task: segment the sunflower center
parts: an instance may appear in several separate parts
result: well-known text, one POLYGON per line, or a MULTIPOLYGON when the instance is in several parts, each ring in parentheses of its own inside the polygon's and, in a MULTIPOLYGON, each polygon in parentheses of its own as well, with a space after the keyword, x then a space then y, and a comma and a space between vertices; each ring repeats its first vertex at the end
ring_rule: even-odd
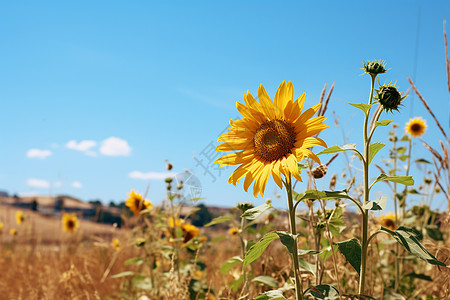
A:
POLYGON ((70 228, 74 228, 75 226, 75 224, 73 220, 68 220, 67 223, 67 227, 70 228))
POLYGON ((282 120, 276 119, 262 123, 257 130, 253 139, 256 156, 263 161, 269 162, 277 160, 289 154, 295 143, 295 131, 293 127, 282 120))
POLYGON ((415 123, 411 125, 410 129, 411 131, 417 133, 415 132, 420 132, 422 129, 422 125, 418 123, 415 123))

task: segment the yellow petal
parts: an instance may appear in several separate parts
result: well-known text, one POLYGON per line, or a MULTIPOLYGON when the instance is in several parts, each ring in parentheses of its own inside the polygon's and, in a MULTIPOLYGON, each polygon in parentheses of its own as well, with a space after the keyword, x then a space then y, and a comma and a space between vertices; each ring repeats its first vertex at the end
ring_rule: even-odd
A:
POLYGON ((263 170, 262 170, 260 179, 259 180, 260 190, 260 194, 263 198, 266 185, 270 176, 272 168, 272 163, 270 163, 265 165, 263 170))
POLYGON ((276 184, 282 189, 282 182, 280 174, 280 169, 279 171, 280 165, 280 160, 278 160, 273 163, 272 174, 273 177, 276 184))
POLYGON ((247 193, 249 187, 253 181, 256 177, 260 170, 263 166, 263 163, 255 159, 254 158, 249 167, 249 171, 246 176, 244 183, 244 189, 247 193))
POLYGON ((299 174, 297 162, 296 157, 294 154, 292 154, 288 156, 287 160, 287 164, 290 172, 297 180, 302 181, 302 180, 299 174))
POLYGON ((247 161, 252 159, 254 153, 253 149, 249 150, 246 150, 234 153, 231 153, 223 156, 217 159, 216 159, 214 163, 218 163, 222 164, 219 166, 226 165, 234 165, 243 163, 247 163, 247 161))
POLYGON ((262 113, 261 105, 258 103, 250 93, 247 89, 247 93, 244 96, 244 100, 248 107, 250 107, 262 113))
POLYGON ((262 84, 261 83, 258 90, 259 100, 261 104, 261 108, 267 118, 272 120, 275 119, 275 111, 274 106, 272 101, 268 95, 262 84))
POLYGON ((321 105, 322 104, 318 103, 301 114, 297 120, 294 122, 297 123, 303 124, 308 120, 317 112, 321 105))
POLYGON ((229 178, 228 182, 231 183, 236 186, 237 182, 248 172, 247 168, 245 168, 245 165, 240 165, 231 175, 229 178))

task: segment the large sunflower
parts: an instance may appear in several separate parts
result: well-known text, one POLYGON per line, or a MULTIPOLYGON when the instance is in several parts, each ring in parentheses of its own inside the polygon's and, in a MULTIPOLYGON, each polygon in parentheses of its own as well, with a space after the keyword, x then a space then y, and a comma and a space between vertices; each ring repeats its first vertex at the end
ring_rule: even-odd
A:
POLYGON ((411 135, 413 137, 421 137, 425 132, 427 127, 426 122, 422 117, 417 117, 410 119, 406 125, 405 126, 405 131, 411 135))
POLYGON ((248 90, 244 96, 245 104, 236 103, 237 108, 244 118, 235 121, 230 120, 230 131, 223 134, 218 138, 219 142, 225 142, 217 146, 216 151, 239 151, 219 157, 215 162, 221 165, 239 165, 229 178, 229 183, 235 185, 245 175, 244 188, 246 192, 253 181, 253 194, 256 198, 259 192, 263 197, 266 184, 271 174, 276 184, 282 189, 281 173, 289 180, 291 174, 297 179, 302 182, 297 163, 305 157, 310 157, 320 164, 320 160, 309 148, 315 146, 322 146, 327 147, 324 141, 314 136, 329 126, 322 123, 326 118, 322 116, 312 118, 319 108, 320 104, 315 105, 302 113, 305 97, 304 93, 294 102, 294 88, 292 83, 283 81, 277 91, 273 103, 261 83, 258 90, 259 102, 255 100, 248 90))

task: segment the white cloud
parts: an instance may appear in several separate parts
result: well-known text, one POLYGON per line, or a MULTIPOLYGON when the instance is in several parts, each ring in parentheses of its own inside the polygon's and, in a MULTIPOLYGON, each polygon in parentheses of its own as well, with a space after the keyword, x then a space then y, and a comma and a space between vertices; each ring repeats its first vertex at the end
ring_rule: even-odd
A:
POLYGON ((29 158, 35 158, 44 159, 52 155, 52 151, 48 150, 32 149, 31 149, 27 151, 26 156, 29 158))
POLYGON ((152 180, 150 179, 161 180, 168 178, 169 177, 173 177, 177 174, 170 172, 148 172, 146 173, 138 171, 132 171, 134 172, 130 172, 128 176, 133 179, 152 180))
POLYGON ((82 188, 82 184, 78 181, 74 181, 73 183, 72 181, 72 187, 79 189, 82 188))
POLYGON ((83 140, 78 143, 77 144, 76 140, 72 140, 68 142, 65 144, 66 148, 83 152, 87 154, 93 151, 89 150, 97 145, 97 142, 92 140, 83 140))
POLYGON ((40 179, 30 178, 31 179, 27 179, 27 185, 31 187, 38 188, 49 188, 51 184, 49 181, 44 180, 40 179))
POLYGON ((62 186, 64 184, 60 181, 53 182, 53 187, 58 188, 62 186))
POLYGON ((107 156, 127 156, 131 153, 131 148, 126 140, 121 139, 116 137, 111 137, 106 139, 101 142, 100 153, 107 156))

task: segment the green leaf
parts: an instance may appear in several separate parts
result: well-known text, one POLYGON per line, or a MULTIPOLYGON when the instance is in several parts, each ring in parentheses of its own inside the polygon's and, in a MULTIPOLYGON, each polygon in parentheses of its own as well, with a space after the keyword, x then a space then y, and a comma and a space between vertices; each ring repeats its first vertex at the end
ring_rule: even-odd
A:
POLYGON ((297 202, 306 199, 314 200, 321 199, 327 199, 325 200, 332 199, 340 199, 342 198, 353 199, 348 195, 347 190, 337 191, 322 191, 312 190, 308 190, 303 194, 297 194, 299 195, 298 199, 296 198, 297 202))
POLYGON ((389 234, 401 245, 411 254, 431 264, 440 266, 449 267, 450 269, 450 266, 447 266, 442 262, 438 260, 429 252, 421 245, 416 236, 411 233, 412 229, 402 226, 400 226, 397 230, 393 231, 381 226, 381 231, 385 232, 389 234))
POLYGON ((244 282, 244 274, 240 274, 242 275, 237 279, 233 281, 229 284, 231 289, 236 293, 239 288, 244 282))
POLYGON ((139 288, 137 289, 147 290, 147 291, 152 289, 153 288, 152 285, 150 278, 143 276, 138 278, 133 278, 132 282, 133 282, 134 287, 139 288))
POLYGON ((318 153, 317 154, 317 155, 328 154, 345 151, 349 151, 350 150, 355 151, 356 149, 356 144, 346 144, 348 145, 341 146, 335 145, 325 149, 318 153))
POLYGON ((421 163, 428 164, 432 164, 432 163, 424 159, 419 159, 415 160, 415 163, 421 163))
POLYGON ((194 202, 199 201, 205 199, 205 198, 200 197, 196 197, 194 198, 189 198, 188 201, 190 201, 194 202))
POLYGON ((222 265, 220 269, 220 272, 224 275, 232 268, 238 264, 243 262, 242 258, 238 256, 235 256, 230 258, 223 264, 222 265))
POLYGON ((306 255, 314 255, 322 253, 322 251, 314 250, 305 250, 301 249, 297 251, 299 256, 306 255))
POLYGON ((409 141, 409 137, 406 135, 402 136, 403 137, 399 140, 402 141, 409 141))
POLYGON ((373 158, 379 150, 380 150, 386 145, 378 142, 375 143, 371 144, 369 147, 369 151, 368 164, 370 164, 373 158))
POLYGON ((409 273, 403 276, 414 278, 417 279, 419 279, 432 282, 433 281, 431 277, 427 275, 423 274, 418 274, 414 272, 410 273, 409 273))
POLYGON ((300 173, 302 169, 308 169, 309 165, 308 167, 308 164, 304 163, 306 164, 298 163, 298 165, 299 173, 300 173))
POLYGON ((389 181, 398 183, 406 185, 413 185, 414 183, 414 178, 413 180, 412 176, 389 176, 383 173, 382 172, 372 184, 371 186, 372 186, 376 183, 382 181, 389 181))
POLYGON ((210 222, 203 226, 208 227, 217 224, 225 222, 232 221, 233 219, 232 215, 228 214, 221 216, 215 218, 210 222))
POLYGON ((134 274, 134 272, 132 271, 124 271, 126 272, 122 272, 111 276, 111 278, 119 278, 129 276, 133 276, 134 274))
POLYGON ((300 270, 305 272, 309 272, 313 274, 316 274, 316 265, 314 264, 309 263, 308 261, 303 258, 299 258, 299 266, 300 270))
POLYGON ((436 225, 427 225, 425 228, 428 236, 434 240, 437 241, 443 241, 443 235, 442 233, 436 225))
POLYGON ((361 258, 361 247, 360 242, 356 239, 354 238, 349 240, 337 243, 335 244, 337 245, 339 250, 354 269, 356 270, 358 274, 360 274, 361 258))
POLYGON ((343 220, 343 215, 342 208, 340 207, 336 207, 331 214, 329 218, 329 227, 331 232, 335 237, 345 230, 346 226, 343 220))
POLYGON ((228 238, 226 237, 228 236, 222 235, 219 236, 214 238, 209 242, 213 243, 222 241, 228 238))
POLYGON ((403 162, 407 160, 409 156, 407 155, 401 155, 403 156, 399 156, 398 159, 399 159, 403 162))
POLYGON ((380 198, 373 201, 370 201, 365 204, 362 206, 364 209, 371 210, 383 210, 385 209, 388 198, 387 196, 383 195, 380 198))
POLYGON ((351 105, 362 110, 365 114, 366 115, 367 115, 371 107, 371 105, 363 103, 356 104, 354 103, 348 103, 351 105))
POLYGON ((392 121, 393 120, 381 120, 379 122, 378 120, 375 124, 375 127, 381 126, 385 126, 389 125, 392 121))
POLYGON ((406 152, 406 147, 398 147, 396 150, 398 154, 402 154, 406 152))
POLYGON ((276 230, 276 234, 279 236, 280 240, 285 247, 286 245, 286 247, 291 254, 293 253, 293 249, 295 241, 295 239, 293 235, 287 232, 277 231, 276 230))
POLYGON ((255 282, 263 284, 267 286, 273 287, 277 287, 278 285, 277 281, 272 277, 270 276, 257 276, 250 281, 255 282))
POLYGON ((268 233, 249 249, 246 254, 243 263, 243 267, 242 269, 244 270, 246 266, 256 260, 262 254, 272 241, 280 237, 278 235, 276 232, 271 232, 269 233, 268 233))
POLYGON ((283 294, 280 290, 275 290, 271 291, 268 291, 252 299, 253 300, 286 300, 286 299, 283 294))
POLYGON ((255 219, 268 209, 272 208, 272 205, 265 203, 263 204, 258 206, 251 209, 246 210, 241 216, 241 218, 244 218, 249 220, 253 220, 255 219))
POLYGON ((124 264, 126 266, 132 265, 136 264, 134 265, 139 265, 143 263, 144 261, 144 259, 139 257, 135 257, 137 258, 132 258, 125 261, 124 264))
POLYGON ((337 289, 334 287, 330 285, 326 284, 322 284, 317 286, 311 287, 305 291, 305 295, 307 291, 308 292, 314 297, 320 299, 331 300, 335 300, 340 299, 339 293, 337 289))

